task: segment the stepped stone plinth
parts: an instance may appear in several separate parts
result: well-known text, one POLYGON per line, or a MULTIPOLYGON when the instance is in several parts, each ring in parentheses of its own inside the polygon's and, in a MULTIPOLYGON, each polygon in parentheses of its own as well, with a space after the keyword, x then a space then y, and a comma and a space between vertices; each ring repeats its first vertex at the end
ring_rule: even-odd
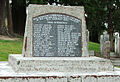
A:
POLYGON ((21 55, 10 55, 9 60, 10 65, 12 66, 15 71, 15 72, 22 73, 30 73, 35 72, 33 73, 37 72, 35 73, 42 72, 61 72, 68 73, 66 72, 75 73, 92 72, 98 72, 109 71, 113 71, 113 66, 111 62, 110 61, 110 60, 100 58, 96 57, 24 57, 21 55))

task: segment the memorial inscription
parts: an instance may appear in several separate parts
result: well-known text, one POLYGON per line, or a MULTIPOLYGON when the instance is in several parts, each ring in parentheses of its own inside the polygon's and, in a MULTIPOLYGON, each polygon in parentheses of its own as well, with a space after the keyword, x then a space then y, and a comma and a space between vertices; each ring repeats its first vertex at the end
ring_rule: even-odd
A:
POLYGON ((80 56, 82 55, 82 51, 81 36, 82 38, 81 29, 81 20, 75 17, 64 14, 58 14, 52 13, 54 14, 50 13, 52 14, 46 14, 39 16, 33 18, 33 56, 37 57, 46 56, 56 57, 57 56, 80 56))

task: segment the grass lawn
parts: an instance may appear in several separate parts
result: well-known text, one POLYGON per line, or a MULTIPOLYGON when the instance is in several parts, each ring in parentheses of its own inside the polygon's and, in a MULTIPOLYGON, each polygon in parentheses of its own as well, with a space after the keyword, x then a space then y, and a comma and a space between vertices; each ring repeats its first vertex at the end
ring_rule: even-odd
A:
MULTIPOLYGON (((22 52, 22 48, 23 44, 22 46, 22 40, 16 41, 2 40, 0 40, 0 61, 8 61, 8 55, 11 54, 21 54, 22 52)), ((100 52, 100 45, 96 43, 90 42, 89 43, 89 50, 94 50, 96 52, 100 52)))
POLYGON ((8 55, 11 54, 18 54, 22 53, 22 40, 16 41, 2 40, 0 40, 0 61, 8 61, 8 55))
POLYGON ((89 50, 93 50, 98 53, 100 52, 100 44, 92 42, 89 42, 89 50))

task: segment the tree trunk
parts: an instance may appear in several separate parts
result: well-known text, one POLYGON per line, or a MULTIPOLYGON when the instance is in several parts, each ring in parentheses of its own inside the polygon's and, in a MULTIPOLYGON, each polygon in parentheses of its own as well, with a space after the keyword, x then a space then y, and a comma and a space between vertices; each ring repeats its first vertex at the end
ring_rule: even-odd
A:
POLYGON ((20 5, 19 0, 12 0, 12 13, 13 25, 13 29, 15 33, 22 35, 24 34, 25 25, 26 19, 26 0, 22 0, 23 2, 23 4, 21 4, 20 5))
MULTIPOLYGON (((114 30, 113 17, 113 13, 115 12, 114 8, 111 8, 113 7, 109 4, 107 5, 108 11, 107 17, 108 29, 108 33, 110 36, 110 50, 113 51, 114 51, 114 40, 113 36, 114 30)), ((107 3, 109 3, 109 0, 107 0, 107 3)))
POLYGON ((109 30, 108 31, 110 38, 110 50, 113 51, 114 51, 114 41, 113 34, 114 30, 112 28, 109 30))
POLYGON ((7 35, 7 31, 5 25, 5 0, 0 0, 0 35, 7 35))
POLYGON ((8 26, 8 32, 12 35, 13 34, 13 30, 12 19, 11 8, 9 2, 9 0, 6 0, 6 4, 7 14, 8 26))
POLYGON ((90 41, 98 43, 99 42, 98 37, 98 32, 95 30, 91 30, 90 35, 90 41))

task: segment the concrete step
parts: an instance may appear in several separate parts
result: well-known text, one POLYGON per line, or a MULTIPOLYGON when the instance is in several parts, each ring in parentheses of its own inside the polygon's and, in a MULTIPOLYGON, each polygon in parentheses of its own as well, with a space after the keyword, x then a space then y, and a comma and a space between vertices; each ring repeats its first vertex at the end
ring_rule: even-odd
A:
POLYGON ((96 57, 24 57, 21 55, 9 55, 9 62, 11 66, 12 66, 15 71, 19 73, 19 72, 24 73, 24 72, 29 73, 41 71, 42 72, 75 72, 79 73, 84 72, 95 72, 108 71, 112 71, 113 69, 113 65, 110 60, 96 57))
POLYGON ((120 70, 119 68, 115 68, 115 71, 111 71, 95 72, 91 72, 93 73, 87 72, 82 72, 78 73, 70 72, 69 73, 63 72, 42 72, 40 71, 36 73, 35 72, 31 73, 16 73, 9 64, 8 62, 0 62, 0 82, 120 82, 120 70))

